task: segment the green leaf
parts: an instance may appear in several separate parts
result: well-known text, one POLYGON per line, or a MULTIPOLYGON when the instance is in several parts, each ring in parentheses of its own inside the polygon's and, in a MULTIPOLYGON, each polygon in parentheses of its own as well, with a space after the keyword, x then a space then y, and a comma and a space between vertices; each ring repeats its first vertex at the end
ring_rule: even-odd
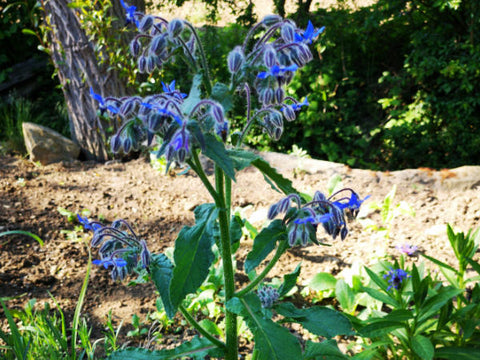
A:
POLYGON ((255 346, 255 350, 257 354, 257 360, 283 360, 302 359, 302 354, 301 347, 297 338, 291 334, 289 330, 272 321, 264 316, 260 301, 255 294, 251 293, 242 298, 233 297, 227 304, 227 309, 243 317, 254 336, 255 346))
POLYGON ((472 259, 467 258, 466 260, 479 275, 480 275, 480 264, 472 259))
POLYGON ((455 347, 444 347, 435 349, 435 358, 453 360, 476 360, 480 358, 480 349, 471 348, 455 347))
POLYGON ((318 273, 309 281, 308 286, 311 289, 317 291, 323 291, 328 290, 335 289, 336 284, 337 280, 332 274, 324 272, 319 272, 321 273, 318 273))
POLYGON ((392 297, 391 296, 372 288, 368 287, 362 287, 363 292, 364 291, 373 298, 382 302, 386 304, 390 305, 394 308, 398 308, 399 306, 398 302, 392 297))
POLYGON ((181 108, 183 112, 184 113, 188 115, 193 109, 201 100, 201 92, 200 88, 202 81, 202 75, 200 74, 196 74, 198 75, 195 75, 192 82, 192 86, 191 88, 188 96, 184 101, 181 107, 181 108))
POLYGON ((172 279, 170 283, 170 297, 173 308, 176 309, 187 294, 195 292, 201 285, 207 277, 209 273, 209 269, 214 259, 214 254, 212 250, 212 246, 214 241, 214 229, 213 225, 217 218, 218 212, 214 204, 202 204, 195 209, 196 224, 192 227, 186 226, 179 233, 175 243, 174 258, 175 266, 173 270, 172 279))
POLYGON ((173 349, 159 350, 152 351, 142 348, 129 348, 117 351, 111 354, 107 359, 112 360, 158 360, 177 359, 187 357, 190 359, 203 359, 207 356, 220 357, 223 355, 223 351, 216 346, 210 343, 208 339, 204 338, 194 337, 191 341, 185 342, 181 345, 173 349))
POLYGON ((388 289, 387 291, 388 286, 386 282, 386 281, 379 276, 374 272, 368 268, 366 266, 365 269, 367 273, 374 283, 378 285, 377 286, 385 292, 388 293, 388 289))
POLYGON ((362 337, 375 338, 391 332, 397 329, 405 327, 405 323, 397 321, 385 320, 382 319, 376 320, 372 322, 365 326, 361 329, 359 331, 362 337))
POLYGON ((246 150, 238 149, 228 150, 228 153, 233 162, 235 169, 239 171, 251 165, 257 168, 263 174, 266 181, 274 190, 282 192, 286 194, 299 193, 292 185, 290 180, 285 178, 280 174, 266 161, 258 155, 246 150))
POLYGON ((208 157, 214 161, 225 173, 228 177, 235 181, 235 173, 233 163, 229 156, 229 155, 225 148, 224 144, 211 134, 205 134, 205 148, 204 155, 208 157))
POLYGON ((307 341, 304 353, 303 359, 307 360, 311 359, 334 360, 349 359, 349 357, 342 353, 338 347, 337 343, 334 339, 330 339, 318 343, 310 341, 307 341))
POLYGON ((225 113, 226 113, 232 108, 233 104, 232 99, 232 95, 227 85, 223 84, 224 83, 217 82, 213 87, 212 91, 211 98, 217 101, 221 104, 223 108, 225 113))
POLYGON ((353 308, 355 304, 355 295, 353 291, 350 287, 343 279, 339 279, 336 283, 335 292, 336 297, 338 300, 341 306, 345 311, 349 312, 354 309, 353 308))
POLYGON ((30 29, 22 29, 22 33, 24 34, 36 36, 38 35, 32 30, 30 29))
POLYGON ((230 226, 230 236, 232 247, 232 253, 235 253, 236 251, 240 245, 240 241, 242 237, 243 233, 242 229, 244 225, 244 222, 241 217, 237 214, 236 214, 231 217, 230 226))
POLYGON ((284 275, 284 280, 279 290, 279 295, 280 297, 284 296, 290 292, 290 290, 294 288, 296 284, 298 276, 299 276, 301 268, 301 264, 298 264, 294 271, 292 273, 284 275))
POLYGON ((424 321, 428 319, 433 315, 448 302, 452 300, 452 298, 462 293, 464 289, 446 288, 442 288, 437 294, 427 299, 424 303, 419 310, 418 314, 417 323, 420 324, 424 321))
POLYGON ((267 227, 262 229, 259 234, 255 237, 254 242, 252 249, 248 254, 246 258, 244 266, 245 268, 245 272, 248 273, 256 268, 271 252, 275 247, 277 240, 287 239, 286 228, 282 221, 283 220, 278 219, 271 222, 267 227))
POLYGON ((287 318, 293 319, 309 331, 316 335, 323 336, 329 338, 339 335, 353 335, 352 326, 349 319, 346 316, 339 312, 329 308, 320 306, 314 306, 310 308, 303 309, 299 309, 290 303, 282 303, 276 306, 275 305, 275 310, 281 315, 287 318))
POLYGON ((458 276, 458 271, 454 268, 447 264, 441 261, 427 255, 422 253, 419 254, 437 265, 441 267, 449 270, 457 274, 458 276))
POLYGON ((430 360, 433 358, 434 352, 434 347, 430 340, 426 337, 421 335, 415 335, 411 340, 412 348, 417 355, 421 358, 425 360, 430 360))
POLYGON ((171 319, 175 316, 176 312, 176 308, 172 304, 170 298, 170 284, 172 277, 173 269, 173 265, 166 255, 162 254, 157 254, 152 257, 152 262, 150 268, 152 279, 156 287, 159 292, 166 314, 171 319))
POLYGON ((280 174, 279 174, 275 168, 271 167, 269 163, 259 156, 258 158, 252 161, 252 165, 262 172, 266 181, 274 190, 283 192, 286 195, 294 193, 298 194, 298 192, 292 185, 291 180, 285 178, 280 174))
POLYGON ((13 235, 23 235, 28 236, 32 238, 38 242, 40 246, 43 246, 44 244, 43 240, 38 236, 37 235, 27 231, 17 230, 10 230, 12 231, 7 231, 0 233, 0 237, 4 236, 13 235))

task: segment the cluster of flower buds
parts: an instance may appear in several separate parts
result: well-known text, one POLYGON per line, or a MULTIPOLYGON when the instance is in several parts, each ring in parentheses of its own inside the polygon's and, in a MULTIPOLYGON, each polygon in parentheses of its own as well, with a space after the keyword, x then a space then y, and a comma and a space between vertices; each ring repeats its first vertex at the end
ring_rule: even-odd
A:
POLYGON ((352 189, 347 188, 339 191, 328 198, 322 193, 318 191, 314 194, 312 201, 302 205, 302 200, 298 194, 291 194, 282 199, 270 207, 267 217, 271 220, 281 213, 285 213, 284 221, 287 225, 288 235, 288 243, 292 247, 299 243, 305 246, 310 242, 318 243, 316 235, 318 224, 321 224, 327 233, 334 239, 339 235, 343 241, 348 234, 348 230, 345 217, 354 218, 358 213, 360 206, 369 196, 361 200, 358 196, 352 189), (344 197, 335 200, 336 197, 343 192, 350 192, 350 197, 344 197))
POLYGON ((157 68, 161 68, 164 63, 171 57, 176 49, 183 48, 184 52, 187 56, 193 57, 196 47, 194 34, 189 34, 186 39, 183 35, 185 28, 185 20, 175 19, 168 21, 161 17, 146 14, 136 11, 135 6, 129 6, 122 0, 121 1, 122 5, 126 11, 127 23, 134 23, 139 33, 130 43, 130 51, 133 56, 137 58, 138 70, 142 73, 152 73, 157 68))
POLYGON ((233 49, 228 56, 227 60, 234 84, 241 88, 243 84, 254 78, 253 84, 261 107, 258 113, 261 117, 260 124, 273 140, 278 140, 283 131, 283 117, 288 121, 295 120, 297 111, 303 106, 309 104, 306 99, 300 103, 293 98, 285 95, 285 85, 291 82, 295 72, 314 58, 308 46, 323 32, 324 28, 315 29, 310 20, 306 30, 299 29, 293 21, 276 15, 268 15, 262 21, 251 29, 245 40, 244 44, 233 49), (261 33, 254 39, 257 32, 261 33))
POLYGON ((182 106, 187 95, 175 89, 175 80, 168 84, 163 84, 163 93, 149 96, 143 98, 138 96, 118 98, 109 97, 105 99, 91 90, 92 97, 99 102, 101 110, 112 116, 121 117, 122 125, 111 139, 111 150, 115 153, 122 151, 126 153, 132 150, 137 150, 142 143, 151 144, 156 135, 163 139, 163 144, 159 155, 164 154, 168 163, 175 162, 182 164, 190 157, 194 145, 204 146, 203 133, 214 132, 225 141, 228 133, 228 122, 225 116, 223 108, 218 102, 208 99, 200 100, 188 114, 183 113, 182 106))
POLYGON ((261 302, 263 308, 271 308, 275 302, 276 301, 277 301, 279 297, 279 293, 277 289, 273 287, 264 285, 264 286, 259 287, 257 291, 257 294, 261 302))
POLYGON ((91 247, 99 247, 100 260, 92 260, 92 264, 102 265, 107 269, 113 267, 110 273, 113 280, 122 280, 140 266, 148 269, 151 259, 151 255, 147 247, 145 240, 139 239, 129 224, 123 220, 117 220, 113 222, 111 226, 105 226, 98 222, 90 221, 85 217, 77 215, 79 221, 84 227, 87 230, 93 231, 93 237, 91 243, 91 247))

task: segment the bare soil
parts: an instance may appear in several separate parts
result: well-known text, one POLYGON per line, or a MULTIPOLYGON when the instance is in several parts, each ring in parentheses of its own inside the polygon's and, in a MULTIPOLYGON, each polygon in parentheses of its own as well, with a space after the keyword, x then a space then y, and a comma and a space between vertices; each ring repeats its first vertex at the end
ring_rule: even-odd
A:
MULTIPOLYGON (((0 232, 10 230, 25 230, 39 235, 46 242, 42 248, 35 240, 22 236, 0 237, 0 297, 25 296, 9 301, 9 307, 21 307, 29 298, 36 298, 39 302, 50 301, 50 292, 68 315, 73 313, 85 273, 88 259, 86 244, 89 235, 74 231, 76 225, 58 211, 59 206, 75 213, 88 209, 92 219, 102 219, 106 224, 120 217, 134 225, 137 232, 143 236, 153 252, 159 252, 174 245, 174 239, 183 225, 191 225, 193 221, 193 208, 205 202, 212 202, 199 180, 191 171, 184 175, 165 175, 152 168, 144 157, 126 163, 112 162, 105 164, 79 162, 38 166, 22 158, 2 156, 0 160, 0 232), (79 241, 72 240, 72 234, 77 234, 79 241)), ((385 196, 395 185, 397 189, 393 206, 405 201, 416 211, 416 216, 400 215, 393 220, 389 238, 368 230, 358 220, 350 224, 350 233, 345 241, 333 241, 319 229, 319 235, 329 246, 311 246, 294 248, 286 253, 270 276, 281 276, 293 270, 302 261, 302 268, 299 284, 303 284, 320 270, 338 274, 358 262, 368 264, 386 255, 398 256, 396 245, 406 243, 418 246, 419 250, 454 266, 454 255, 448 244, 446 233, 446 223, 463 232, 477 227, 480 216, 480 167, 472 166, 437 171, 430 169, 416 169, 388 172, 352 169, 344 165, 272 153, 261 154, 301 191, 312 194, 316 190, 326 192, 329 179, 338 174, 344 186, 354 188, 361 196, 372 195, 364 204, 375 203, 381 204, 385 196)), ((128 324, 133 313, 143 318, 147 313, 155 311, 155 296, 153 287, 149 284, 132 287, 111 280, 107 271, 101 267, 95 267, 92 272, 83 312, 93 330, 93 335, 100 337, 108 312, 112 310, 116 324, 122 319, 128 324)), ((256 169, 248 168, 239 173, 234 189, 233 204, 248 220, 259 226, 265 223, 267 208, 283 196, 271 188, 256 169)), ((244 257, 253 242, 245 238, 239 251, 237 266, 241 272, 244 257)), ((365 218, 379 226, 383 224, 378 210, 367 214, 365 218)), ((175 339, 166 336, 158 346, 166 346, 175 339)), ((421 257, 413 257, 411 261, 422 261, 421 257)), ((126 326, 122 332, 123 336, 130 327, 126 326)), ((4 314, 0 312, 0 321, 4 320, 4 314)))

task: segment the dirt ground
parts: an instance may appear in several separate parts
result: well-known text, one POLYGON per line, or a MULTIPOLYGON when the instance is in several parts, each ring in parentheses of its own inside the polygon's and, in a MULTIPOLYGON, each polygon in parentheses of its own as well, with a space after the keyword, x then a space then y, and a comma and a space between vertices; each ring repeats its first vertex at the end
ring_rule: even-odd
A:
MULTIPOLYGON (((185 175, 167 176, 152 168, 146 159, 142 158, 125 163, 113 162, 102 164, 79 162, 38 166, 24 159, 12 157, 0 157, 0 232, 10 230, 27 230, 39 235, 46 242, 42 248, 35 240, 22 236, 0 237, 0 297, 26 296, 9 302, 10 307, 21 306, 30 298, 36 298, 40 304, 49 299, 49 291, 65 311, 70 314, 75 306, 86 270, 88 255, 83 238, 88 240, 88 234, 74 231, 76 224, 71 222, 57 210, 63 208, 76 213, 88 208, 91 219, 102 219, 106 224, 120 217, 134 225, 137 232, 143 236, 153 252, 162 251, 173 244, 176 235, 184 224, 192 224, 193 210, 197 205, 212 201, 196 176, 190 172, 185 175)), ((446 235, 446 223, 451 224, 456 230, 465 232, 478 226, 480 215, 480 167, 472 166, 440 171, 421 169, 386 172, 352 169, 344 165, 271 153, 262 155, 301 191, 312 194, 316 190, 326 192, 328 183, 333 176, 340 176, 343 186, 354 188, 361 196, 372 195, 365 204, 366 209, 374 203, 381 204, 385 196, 395 185, 397 189, 393 206, 405 201, 416 212, 415 216, 399 215, 391 223, 390 237, 386 238, 377 232, 366 229, 362 222, 369 221, 378 226, 383 225, 378 211, 365 212, 364 219, 350 224, 350 233, 345 241, 332 241, 319 229, 319 234, 330 247, 312 245, 304 248, 295 248, 285 254, 270 276, 281 276, 294 270, 298 263, 303 262, 299 284, 303 284, 320 270, 337 274, 357 263, 370 263, 387 254, 398 255, 395 245, 406 243, 418 246, 419 250, 455 266, 453 251, 449 247, 446 235)), ((151 285, 126 286, 112 281, 103 267, 93 267, 83 313, 99 337, 108 312, 112 309, 116 323, 123 319, 128 324, 134 312, 143 319, 146 314, 154 311, 156 298, 151 285)), ((279 200, 281 195, 270 188, 259 172, 251 167, 239 173, 234 189, 233 204, 250 222, 260 226, 264 223, 269 205, 279 200)), ((252 242, 244 239, 239 252, 239 260, 244 258, 252 242)), ((421 261, 420 257, 413 257, 413 261, 421 261)))

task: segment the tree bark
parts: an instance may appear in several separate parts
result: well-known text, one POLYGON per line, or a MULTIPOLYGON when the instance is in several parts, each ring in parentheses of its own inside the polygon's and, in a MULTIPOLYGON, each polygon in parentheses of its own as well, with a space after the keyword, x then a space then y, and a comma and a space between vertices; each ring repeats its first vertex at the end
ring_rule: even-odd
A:
MULTIPOLYGON (((69 122, 72 139, 80 146, 86 159, 105 162, 108 158, 104 128, 108 124, 103 124, 97 115, 98 104, 90 97, 90 88, 102 96, 121 96, 126 94, 126 82, 119 79, 118 74, 114 71, 107 72, 106 68, 99 65, 94 49, 94 45, 89 40, 74 10, 67 6, 72 0, 49 0, 44 3, 46 25, 51 30, 48 32, 51 56, 57 71, 57 75, 60 81, 65 98, 69 116, 69 122)), ((125 15, 119 1, 113 0, 113 12, 119 19, 123 19, 125 15)), ((140 10, 144 10, 144 0, 137 0, 132 3, 140 10)))

